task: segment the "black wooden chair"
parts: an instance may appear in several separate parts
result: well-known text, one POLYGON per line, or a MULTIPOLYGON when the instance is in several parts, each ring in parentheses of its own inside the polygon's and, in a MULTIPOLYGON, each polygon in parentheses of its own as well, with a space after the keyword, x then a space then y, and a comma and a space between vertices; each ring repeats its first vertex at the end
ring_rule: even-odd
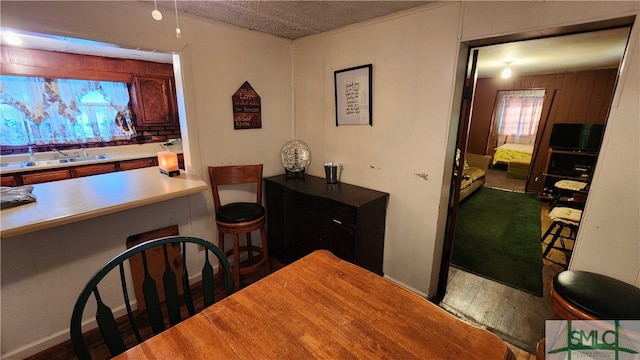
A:
POLYGON ((236 290, 240 289, 240 275, 244 275, 257 272, 262 268, 266 268, 266 274, 270 273, 266 229, 266 211, 262 204, 262 182, 263 164, 256 165, 240 165, 208 167, 216 214, 216 223, 219 235, 219 248, 228 256, 232 256, 233 260, 232 268, 236 290), (255 201, 249 202, 234 202, 223 204, 220 194, 220 187, 244 185, 250 188, 255 187, 255 201), (261 247, 254 246, 251 237, 252 231, 259 231, 261 238, 261 247), (225 251, 224 238, 225 233, 231 235, 233 239, 232 249, 225 251), (239 236, 245 234, 246 245, 240 245, 239 236), (241 262, 240 258, 246 255, 247 259, 241 262))
MULTIPOLYGON (((233 280, 229 262, 220 249, 210 242, 198 238, 176 236, 150 240, 133 246, 112 259, 92 276, 77 299, 71 318, 70 333, 74 350, 79 359, 92 359, 82 332, 83 313, 91 295, 96 299, 96 321, 103 339, 112 356, 117 355, 153 336, 189 317, 223 297, 231 294, 234 290, 233 280), (146 311, 132 310, 132 306, 125 274, 125 262, 133 266, 132 260, 141 261, 144 274, 140 293, 144 299, 146 311), (111 307, 125 307, 127 315, 116 321, 113 311, 103 301, 98 286, 104 286, 103 297, 109 292, 114 293, 108 286, 109 282, 100 282, 109 274, 115 275, 114 268, 118 268, 123 298, 119 303, 112 303, 111 307), (189 253, 204 257, 201 273, 202 279, 202 297, 200 298, 189 285, 189 274, 187 268, 187 244, 195 249, 189 253), (163 271, 162 279, 156 282, 150 272, 152 265, 146 258, 155 255, 164 258, 161 271, 163 271), (217 262, 222 280, 214 281, 214 266, 217 262), (178 255, 172 258, 169 253, 172 248, 178 255), (214 284, 219 287, 224 286, 223 291, 216 291, 214 284)), ((138 303, 140 309, 140 299, 138 303)))

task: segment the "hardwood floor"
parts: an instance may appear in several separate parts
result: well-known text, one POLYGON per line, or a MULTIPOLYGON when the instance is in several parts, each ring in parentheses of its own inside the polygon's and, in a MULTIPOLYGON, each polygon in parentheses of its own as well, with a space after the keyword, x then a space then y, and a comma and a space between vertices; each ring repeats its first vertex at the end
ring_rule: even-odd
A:
MULTIPOLYGON (((535 354, 535 348, 538 341, 544 337, 544 328, 545 320, 552 318, 553 314, 549 301, 549 296, 546 290, 541 298, 509 286, 451 267, 446 296, 440 304, 444 309, 478 326, 493 332, 507 342, 530 353, 535 354)), ((563 269, 558 265, 549 262, 543 266, 543 281, 546 289, 556 271, 563 269)))
MULTIPOLYGON (((553 318, 553 311, 550 306, 548 289, 553 278, 556 274, 562 271, 569 260, 563 252, 553 249, 547 257, 551 260, 543 259, 542 273, 544 290, 542 298, 500 283, 451 267, 450 269, 446 295, 440 304, 446 310, 478 326, 493 332, 515 348, 514 353, 518 359, 535 359, 537 342, 544 337, 544 330, 545 320, 553 318)), ((504 181, 505 173, 494 172, 492 182, 497 187, 514 191, 521 188, 517 181, 504 181)), ((548 217, 548 204, 543 202, 541 206, 541 236, 552 223, 548 217)), ((541 246, 541 252, 546 247, 548 239, 541 246)), ((571 241, 566 241, 569 248, 573 245, 571 241)), ((521 190, 525 189, 523 180, 521 190)))

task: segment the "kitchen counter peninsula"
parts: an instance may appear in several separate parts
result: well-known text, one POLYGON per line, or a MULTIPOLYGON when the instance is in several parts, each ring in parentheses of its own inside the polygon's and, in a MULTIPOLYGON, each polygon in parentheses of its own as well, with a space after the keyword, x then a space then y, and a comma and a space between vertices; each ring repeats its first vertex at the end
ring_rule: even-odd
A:
POLYGON ((169 177, 160 173, 158 166, 140 169, 110 173, 33 185, 33 194, 38 198, 35 202, 1 210, 0 215, 0 238, 6 238, 51 228, 163 201, 201 192, 208 189, 208 185, 200 177, 182 171, 179 176, 169 177))

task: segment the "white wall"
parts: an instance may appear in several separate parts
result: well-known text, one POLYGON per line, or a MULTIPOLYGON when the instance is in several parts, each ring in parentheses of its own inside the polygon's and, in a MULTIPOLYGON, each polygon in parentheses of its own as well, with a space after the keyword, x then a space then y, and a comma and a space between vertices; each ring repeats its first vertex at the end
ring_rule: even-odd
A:
POLYGON ((605 139, 599 155, 587 204, 580 229, 571 267, 578 270, 585 270, 608 275, 640 287, 640 102, 640 38, 638 28, 640 23, 637 19, 628 50, 624 60, 622 71, 623 75, 620 79, 606 128, 605 139))
MULTIPOLYGON (((3 1, 0 18, 3 27, 101 41, 127 47, 178 53, 181 71, 178 75, 185 101, 180 100, 181 125, 186 128, 184 149, 189 171, 199 175, 208 183, 207 166, 236 163, 264 163, 265 176, 281 173, 280 146, 292 138, 291 41, 207 21, 180 14, 181 39, 175 39, 175 18, 171 12, 164 12, 164 21, 156 22, 151 17, 152 4, 136 2, 58 1, 31 2, 3 1), (262 129, 233 130, 231 95, 247 80, 262 97, 262 129)), ((210 191, 197 195, 59 228, 1 240, 2 270, 1 352, 3 358, 22 358, 67 339, 70 314, 76 298, 88 278, 111 257, 124 249, 126 236, 178 223, 182 234, 200 237, 217 243, 216 225, 210 212, 213 207, 210 191)))
MULTIPOLYGON (((457 84, 454 79, 455 66, 462 55, 457 50, 460 42, 526 32, 537 33, 541 30, 637 14, 639 10, 638 2, 484 2, 442 3, 377 20, 294 41, 295 121, 296 137, 308 142, 313 152, 312 174, 322 176, 322 161, 337 161, 344 164, 342 181, 389 192, 390 196, 385 242, 384 275, 429 297, 435 293, 443 239, 452 149, 450 132, 456 130, 459 101, 453 94, 457 84), (333 71, 373 63, 373 126, 335 126, 333 71)), ((640 262, 638 152, 638 26, 633 28, 633 39, 617 91, 614 106, 597 168, 571 267, 604 273, 627 282, 639 284, 640 262)))
MULTIPOLYGON (((68 329, 74 303, 89 278, 104 264, 126 248, 125 242, 128 236, 177 224, 182 235, 193 235, 192 220, 208 217, 208 212, 204 206, 206 192, 121 212, 77 223, 1 240, 2 261, 1 288, 1 301, 2 305, 1 322, 2 359, 18 359, 36 353, 69 338, 68 329)), ((121 292, 114 291, 119 288, 117 279, 110 277, 108 290, 102 289, 102 294, 111 306, 121 303, 121 292)), ((93 312, 88 309, 85 314, 89 315, 93 312)), ((211 240, 215 240, 214 236, 207 236, 211 240)))
POLYGON ((441 213, 441 190, 445 173, 445 149, 447 144, 453 82, 458 53, 460 5, 438 6, 432 10, 388 19, 306 38, 294 42, 295 119, 296 137, 308 143, 312 152, 311 174, 323 177, 323 162, 336 161, 343 164, 342 181, 390 193, 386 224, 385 249, 383 270, 386 276, 424 294, 429 292, 431 270, 441 254, 434 253, 441 213), (334 71, 369 63, 373 64, 373 126, 363 125, 335 126, 334 71))

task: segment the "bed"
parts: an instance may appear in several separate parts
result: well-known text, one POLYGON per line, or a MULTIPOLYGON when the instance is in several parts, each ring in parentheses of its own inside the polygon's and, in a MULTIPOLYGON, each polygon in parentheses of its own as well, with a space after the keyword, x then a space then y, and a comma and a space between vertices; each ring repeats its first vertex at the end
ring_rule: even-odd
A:
POLYGON ((532 157, 533 149, 533 145, 523 144, 506 143, 497 148, 494 154, 493 158, 492 165, 500 164, 504 164, 508 165, 512 160, 519 160, 530 163, 532 157))

